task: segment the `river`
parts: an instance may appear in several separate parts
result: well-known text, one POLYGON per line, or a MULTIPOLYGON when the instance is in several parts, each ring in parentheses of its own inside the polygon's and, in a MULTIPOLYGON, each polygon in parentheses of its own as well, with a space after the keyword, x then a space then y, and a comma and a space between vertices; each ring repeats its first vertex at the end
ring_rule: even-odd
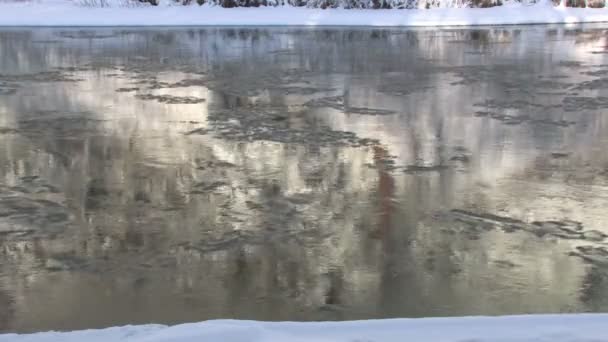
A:
POLYGON ((66 330, 146 323, 177 323, 220 318, 267 320, 337 320, 378 318, 608 311, 608 290, 608 25, 578 26, 521 26, 466 29, 240 28, 52 28, 0 30, 0 331, 66 330))

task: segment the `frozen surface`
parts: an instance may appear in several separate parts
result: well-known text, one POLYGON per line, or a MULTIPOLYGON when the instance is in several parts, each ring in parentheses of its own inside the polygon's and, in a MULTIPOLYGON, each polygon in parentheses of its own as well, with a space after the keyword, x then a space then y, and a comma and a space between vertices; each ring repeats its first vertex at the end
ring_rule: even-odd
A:
POLYGON ((608 341, 608 314, 581 314, 579 315, 545 315, 486 317, 403 319, 339 322, 293 323, 289 322, 275 323, 222 320, 178 325, 170 327, 159 325, 149 325, 118 327, 99 330, 88 330, 63 333, 49 332, 25 335, 0 335, 0 341, 34 342, 107 341, 155 342, 166 341, 178 342, 201 341, 243 342, 248 341, 264 342, 329 341, 334 342, 375 341, 390 342, 415 341, 438 342, 474 341, 479 342, 489 341, 530 342, 592 342, 608 341))
POLYGON ((333 9, 329 10, 286 7, 248 8, 235 8, 229 9, 207 6, 191 6, 127 7, 118 5, 102 8, 86 7, 64 0, 55 0, 40 2, 16 2, 0 3, 0 26, 177 26, 200 25, 289 25, 312 26, 445 26, 562 23, 608 22, 608 9, 590 9, 557 7, 544 3, 540 3, 533 5, 513 4, 485 9, 461 8, 443 8, 424 10, 355 10, 333 9))

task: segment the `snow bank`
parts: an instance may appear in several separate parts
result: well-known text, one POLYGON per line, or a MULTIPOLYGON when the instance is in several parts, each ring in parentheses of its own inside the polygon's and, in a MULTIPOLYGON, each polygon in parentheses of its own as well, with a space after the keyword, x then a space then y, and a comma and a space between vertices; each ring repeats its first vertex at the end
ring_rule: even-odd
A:
POLYGON ((321 322, 311 323, 279 322, 275 323, 267 322, 220 320, 167 327, 162 325, 128 326, 97 330, 89 330, 64 333, 49 332, 26 335, 0 335, 0 342, 78 342, 82 341, 93 342, 125 341, 140 342, 159 342, 163 341, 180 342, 202 341, 241 342, 351 342, 359 341, 372 342, 461 342, 466 341, 487 342, 597 342, 608 341, 608 314, 581 314, 577 315, 541 315, 494 317, 399 319, 341 322, 321 322))
POLYGON ((441 8, 425 10, 374 10, 316 9, 289 7, 232 8, 228 9, 210 6, 174 6, 114 7, 104 8, 84 7, 66 0, 51 0, 53 1, 13 2, 0 2, 0 26, 202 26, 217 26, 221 25, 238 26, 294 25, 305 26, 447 26, 561 23, 608 22, 608 8, 599 9, 555 7, 545 1, 534 5, 514 4, 489 8, 441 8))

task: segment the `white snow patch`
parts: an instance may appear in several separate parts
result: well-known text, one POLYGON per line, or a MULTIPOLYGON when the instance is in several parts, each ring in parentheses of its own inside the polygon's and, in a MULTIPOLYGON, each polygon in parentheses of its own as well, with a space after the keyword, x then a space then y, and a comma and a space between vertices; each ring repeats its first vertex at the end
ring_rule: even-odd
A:
POLYGON ((102 342, 122 341, 143 342, 196 342, 200 341, 243 342, 352 342, 360 341, 371 342, 461 342, 465 341, 488 342, 597 342, 608 341, 608 314, 570 314, 568 315, 535 315, 521 316, 401 319, 373 320, 364 321, 303 323, 297 322, 265 322, 222 320, 178 325, 170 327, 159 325, 125 326, 98 330, 87 330, 62 333, 50 332, 22 335, 10 334, 0 335, 0 342, 102 342))
POLYGON ((0 2, 0 26, 283 26, 287 25, 308 26, 448 26, 571 23, 608 22, 608 8, 577 8, 555 7, 546 1, 531 5, 516 3, 490 8, 440 8, 424 10, 377 10, 317 9, 289 7, 232 8, 228 9, 215 6, 144 6, 127 7, 118 5, 120 1, 109 2, 114 6, 101 8, 80 6, 77 2, 66 0, 48 0, 27 2, 0 2))

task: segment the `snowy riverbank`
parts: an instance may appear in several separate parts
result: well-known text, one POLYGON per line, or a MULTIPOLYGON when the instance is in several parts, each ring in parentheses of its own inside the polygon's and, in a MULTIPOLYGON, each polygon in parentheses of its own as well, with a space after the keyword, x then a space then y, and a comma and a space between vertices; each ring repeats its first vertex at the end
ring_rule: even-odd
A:
POLYGON ((233 26, 289 25, 310 26, 442 26, 570 23, 608 22, 608 8, 594 9, 555 7, 546 2, 533 5, 525 5, 516 3, 490 8, 450 8, 422 10, 374 10, 316 9, 288 7, 233 8, 229 9, 210 6, 147 6, 129 7, 119 6, 100 8, 82 6, 67 0, 35 1, 29 2, 0 2, 0 26, 197 26, 201 25, 210 26, 228 25, 233 26))
POLYGON ((579 315, 541 315, 494 317, 401 319, 344 322, 290 323, 275 323, 227 320, 185 324, 169 327, 158 325, 131 326, 63 333, 50 332, 26 335, 0 335, 0 342, 46 342, 65 341, 108 342, 112 341, 153 342, 169 341, 174 342, 207 341, 238 342, 301 342, 306 341, 325 342, 351 342, 356 341, 385 342, 422 341, 429 342, 484 341, 501 342, 587 342, 592 341, 597 342, 608 341, 608 314, 581 314, 579 315))

